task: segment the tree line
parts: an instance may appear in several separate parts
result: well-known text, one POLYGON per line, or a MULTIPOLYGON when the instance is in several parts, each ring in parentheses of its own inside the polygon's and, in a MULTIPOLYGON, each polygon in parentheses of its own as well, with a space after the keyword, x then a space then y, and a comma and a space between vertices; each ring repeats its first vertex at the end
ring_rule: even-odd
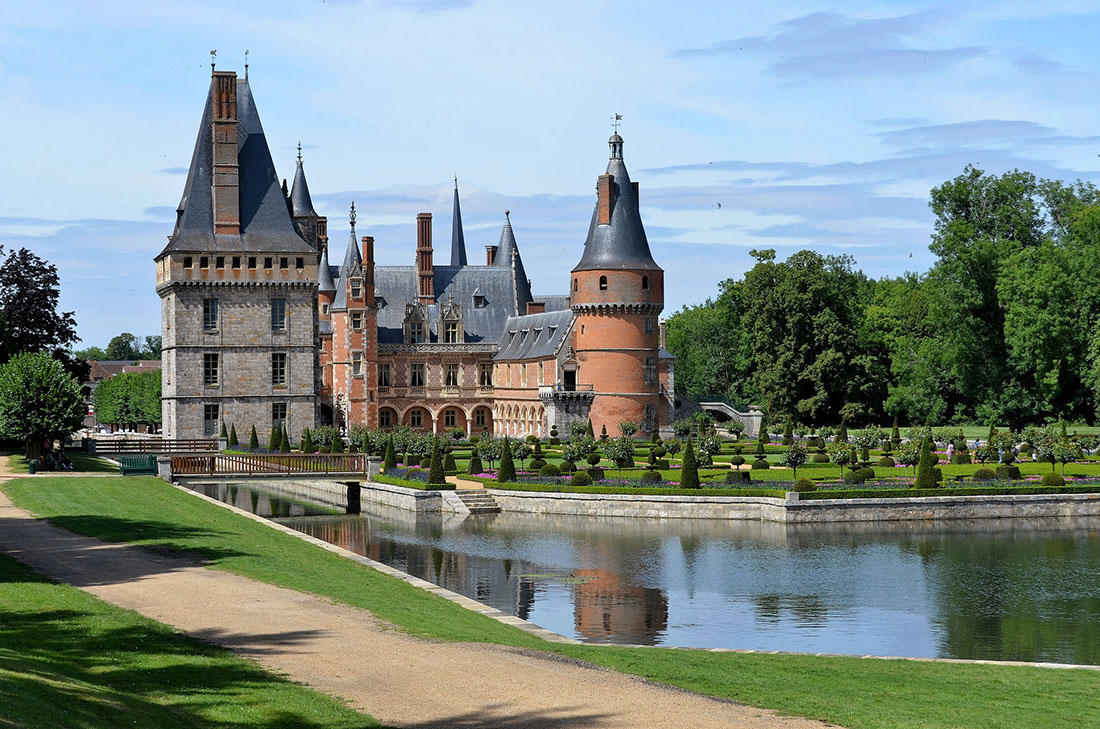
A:
POLYGON ((999 176, 968 166, 961 175, 931 190, 930 204, 936 218, 930 248, 937 258, 929 272, 874 279, 855 268, 853 257, 802 250, 779 262, 773 250, 752 251, 757 263, 740 279, 721 282, 717 297, 675 313, 667 322, 668 349, 676 356, 676 384, 693 399, 717 397, 735 403, 761 405, 771 423, 790 419, 808 425, 885 422, 895 416, 908 423, 929 424, 998 421, 1018 430, 1027 424, 1053 420, 1090 421, 1100 415, 1100 194, 1092 184, 1040 179, 1028 172, 1012 171, 999 176))
POLYGON ((97 385, 93 394, 93 405, 97 422, 129 426, 143 425, 156 426, 162 422, 161 398, 162 391, 161 374, 160 370, 152 371, 124 373, 105 379, 97 385))
POLYGON ((92 346, 73 352, 76 358, 87 361, 122 361, 155 360, 161 358, 161 351, 162 339, 161 335, 137 336, 131 333, 125 332, 112 338, 105 349, 96 346, 92 346))

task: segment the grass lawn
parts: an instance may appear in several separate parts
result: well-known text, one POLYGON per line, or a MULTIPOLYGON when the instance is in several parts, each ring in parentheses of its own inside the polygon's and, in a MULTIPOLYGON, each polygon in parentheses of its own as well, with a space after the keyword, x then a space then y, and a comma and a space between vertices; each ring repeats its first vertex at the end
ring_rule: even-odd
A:
POLYGON ((377 722, 342 705, 337 700, 278 677, 231 653, 179 634, 167 626, 103 602, 70 586, 49 583, 12 558, 0 555, 0 727, 156 727, 160 729, 204 727, 240 727, 244 728, 307 727, 342 729, 380 726, 377 722))
MULTIPOLYGON (((66 451, 65 455, 73 462, 75 472, 98 473, 118 473, 118 466, 103 459, 82 453, 66 451)), ((21 454, 13 454, 8 457, 9 466, 12 472, 18 474, 29 474, 29 467, 27 459, 21 454)), ((5 457, 0 454, 0 458, 5 457)))
POLYGON ((825 719, 853 729, 935 729, 951 727, 997 728, 1087 726, 1095 722, 1100 673, 1084 670, 1058 671, 1038 668, 729 653, 650 648, 550 644, 413 587, 176 490, 153 478, 130 477, 114 479, 43 479, 12 481, 2 487, 20 505, 39 513, 61 528, 109 540, 163 546, 205 557, 210 567, 325 596, 368 609, 414 635, 457 641, 489 642, 537 648, 596 663, 687 689, 790 713, 825 719))

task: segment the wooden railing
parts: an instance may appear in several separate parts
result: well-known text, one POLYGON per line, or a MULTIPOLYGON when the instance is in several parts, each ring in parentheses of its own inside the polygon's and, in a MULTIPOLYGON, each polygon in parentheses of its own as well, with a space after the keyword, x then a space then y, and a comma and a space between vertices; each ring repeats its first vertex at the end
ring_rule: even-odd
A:
POLYGON ((138 439, 134 440, 94 440, 94 452, 98 454, 143 454, 208 452, 217 450, 217 441, 213 439, 180 439, 176 440, 154 439, 138 439))
POLYGON ((172 456, 171 461, 172 475, 242 475, 310 473, 315 474, 344 473, 367 473, 369 458, 366 454, 265 454, 229 455, 204 455, 172 456))

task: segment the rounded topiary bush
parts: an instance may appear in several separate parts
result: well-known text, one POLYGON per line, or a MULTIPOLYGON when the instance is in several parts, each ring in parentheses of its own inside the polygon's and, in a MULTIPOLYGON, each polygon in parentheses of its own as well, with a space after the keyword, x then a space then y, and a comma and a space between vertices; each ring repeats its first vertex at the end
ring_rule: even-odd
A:
POLYGON ((851 471, 844 475, 843 479, 846 484, 853 485, 861 484, 865 481, 865 477, 861 470, 851 471))
POLYGON ((896 465, 894 460, 888 456, 884 456, 878 460, 877 465, 880 467, 893 467, 896 465))
POLYGON ((735 455, 731 457, 731 464, 734 468, 738 468, 745 463, 745 458, 739 455, 735 455))
POLYGON ((769 469, 770 465, 768 461, 763 459, 758 459, 753 461, 751 465, 751 469, 754 470, 769 469))
POLYGON ((561 466, 561 471, 565 473, 574 473, 577 469, 574 463, 567 462, 563 462, 561 466))
POLYGON ((1057 473, 1045 473, 1042 479, 1042 486, 1049 488, 1065 487, 1065 479, 1057 473))
POLYGON ((955 453, 952 458, 952 465, 968 465, 972 463, 972 456, 968 453, 955 453))
POLYGON ((798 479, 791 489, 796 492, 802 493, 815 491, 817 488, 817 484, 809 478, 804 477, 798 479))
POLYGON ((1001 462, 1006 465, 1014 463, 1016 459, 1015 454, 1012 453, 1012 451, 1004 451, 1001 455, 1001 462))
POLYGON ((572 477, 570 481, 570 485, 575 486, 589 486, 593 482, 590 476, 584 472, 577 472, 572 477))
POLYGON ((864 467, 857 470, 863 475, 864 480, 871 479, 875 478, 875 472, 873 468, 868 467, 864 467))
POLYGON ((533 445, 533 444, 540 440, 537 435, 529 435, 524 439, 529 443, 533 445))
POLYGON ((980 468, 972 475, 972 480, 976 482, 985 482, 997 480, 997 473, 991 469, 985 468, 980 468))
POLYGON ((535 471, 541 471, 542 468, 548 464, 545 460, 536 458, 530 461, 529 465, 529 469, 535 471))
POLYGON ((996 473, 998 480, 1007 481, 1021 479, 1021 473, 1018 466, 1007 464, 1001 464, 997 466, 996 473))
POLYGON ((654 464, 654 468, 658 470, 666 470, 670 468, 669 460, 665 459, 657 459, 654 464))
POLYGON ((560 469, 555 464, 545 464, 539 468, 539 475, 545 477, 557 477, 561 475, 560 469))
POLYGON ((642 474, 640 481, 643 483, 653 484, 654 483, 660 483, 662 479, 659 473, 653 471, 649 471, 642 474))
POLYGON ((431 468, 431 455, 426 455, 419 459, 419 465, 423 468, 431 468))
POLYGON ((548 443, 552 446, 560 446, 561 442, 560 438, 556 436, 551 436, 548 443))
POLYGON ((813 463, 823 464, 831 462, 827 453, 823 453, 814 453, 811 459, 813 463))
POLYGON ((596 466, 601 461, 601 456, 597 453, 591 453, 586 457, 587 463, 591 466, 596 466))
POLYGON ((603 480, 604 478, 604 469, 594 466, 587 469, 587 475, 591 478, 593 482, 603 480))

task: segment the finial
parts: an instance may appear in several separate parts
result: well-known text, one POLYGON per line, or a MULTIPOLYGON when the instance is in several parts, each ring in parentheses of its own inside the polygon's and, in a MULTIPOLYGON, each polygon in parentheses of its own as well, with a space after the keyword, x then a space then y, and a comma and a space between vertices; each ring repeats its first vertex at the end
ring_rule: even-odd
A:
POLYGON ((215 68, 216 53, 216 49, 210 51, 211 65, 212 73, 214 72, 215 68))
POLYGON ((244 54, 245 56, 244 68, 245 72, 245 79, 247 82, 248 76, 248 70, 249 66, 248 59, 249 51, 246 49, 244 54))
POLYGON ((615 113, 612 118, 612 125, 615 132, 617 133, 620 126, 623 118, 621 114, 615 113))
POLYGON ((300 165, 302 161, 302 146, 300 141, 299 140, 297 147, 297 160, 300 165))
POLYGON ((352 200, 350 211, 350 224, 353 229, 355 227, 356 215, 355 204, 352 200))
POLYGON ((511 211, 507 210, 505 211, 506 221, 506 222, 510 224, 510 220, 509 216, 510 212, 511 211))
POLYGON ((457 174, 455 174, 454 179, 454 183, 457 190, 457 174))

